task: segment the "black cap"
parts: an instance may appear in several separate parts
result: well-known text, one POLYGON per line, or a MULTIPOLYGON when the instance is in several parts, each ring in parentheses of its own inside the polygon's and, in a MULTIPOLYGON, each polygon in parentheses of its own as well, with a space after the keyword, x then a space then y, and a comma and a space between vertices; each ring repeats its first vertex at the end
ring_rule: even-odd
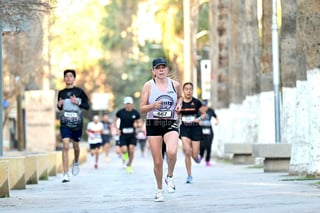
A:
POLYGON ((74 77, 75 78, 76 78, 76 74, 75 70, 71 69, 67 69, 64 71, 64 75, 65 77, 66 73, 72 73, 74 77))
POLYGON ((202 105, 205 106, 209 105, 208 104, 208 100, 207 99, 203 99, 202 101, 202 105))
POLYGON ((159 65, 163 65, 167 66, 167 62, 165 58, 156 58, 158 59, 154 59, 152 63, 153 68, 157 67, 159 65))

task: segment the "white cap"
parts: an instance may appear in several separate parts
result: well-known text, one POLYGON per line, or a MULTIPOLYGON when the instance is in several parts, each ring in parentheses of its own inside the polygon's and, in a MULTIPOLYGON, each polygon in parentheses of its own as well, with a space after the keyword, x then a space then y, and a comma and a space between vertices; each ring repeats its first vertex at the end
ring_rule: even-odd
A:
POLYGON ((131 97, 125 97, 124 100, 124 104, 133 104, 133 98, 131 97))

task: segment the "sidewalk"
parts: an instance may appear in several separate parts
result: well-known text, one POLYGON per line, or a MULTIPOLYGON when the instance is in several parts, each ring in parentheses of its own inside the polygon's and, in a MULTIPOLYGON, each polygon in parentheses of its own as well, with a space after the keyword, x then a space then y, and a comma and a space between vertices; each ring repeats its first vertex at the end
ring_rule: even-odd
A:
POLYGON ((320 211, 320 190, 317 186, 310 184, 318 181, 313 180, 307 181, 283 181, 294 178, 281 173, 264 173, 262 168, 250 168, 246 166, 233 165, 217 161, 212 167, 205 167, 204 163, 197 165, 193 164, 193 170, 194 184, 185 184, 186 175, 183 155, 180 149, 175 172, 176 193, 172 194, 165 193, 165 202, 154 202, 154 198, 156 187, 153 174, 152 159, 149 153, 142 159, 138 148, 133 165, 134 173, 128 175, 122 167, 120 159, 112 151, 108 162, 101 156, 98 171, 93 168, 93 158, 89 155, 87 162, 80 166, 81 170, 79 175, 75 177, 71 176, 71 182, 62 184, 62 173, 55 177, 49 177, 49 181, 41 181, 36 185, 28 185, 26 190, 11 190, 9 198, 0 198, 0 213, 7 213, 35 213, 49 213, 53 212, 64 213, 99 213, 105 212, 118 213, 171 212, 196 213, 229 212, 246 213, 250 212, 265 213, 296 213, 311 213, 320 211))

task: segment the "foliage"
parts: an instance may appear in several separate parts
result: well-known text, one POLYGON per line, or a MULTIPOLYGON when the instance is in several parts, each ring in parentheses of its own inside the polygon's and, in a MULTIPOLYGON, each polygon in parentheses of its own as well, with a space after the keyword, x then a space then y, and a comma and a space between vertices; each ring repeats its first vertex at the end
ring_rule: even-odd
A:
POLYGON ((137 0, 128 1, 124 0, 112 0, 105 8, 106 13, 106 17, 102 19, 105 29, 104 35, 102 41, 106 48, 110 50, 120 49, 121 51, 125 51, 131 47, 131 42, 130 37, 131 39, 133 33, 131 28, 132 24, 132 17, 136 14, 137 8, 137 0))
POLYGON ((3 50, 3 71, 4 75, 3 82, 4 86, 3 99, 9 101, 10 104, 8 109, 4 111, 3 127, 9 118, 9 114, 15 105, 13 103, 20 98, 23 89, 33 89, 37 88, 35 81, 42 78, 42 66, 44 61, 40 51, 38 50, 42 49, 42 42, 43 32, 41 22, 43 15, 51 12, 55 5, 56 1, 54 0, 47 1, 37 0, 0 0, 0 26, 5 33, 3 35, 3 45, 1 46, 3 50))
POLYGON ((102 42, 105 49, 109 51, 110 59, 99 61, 107 77, 106 82, 112 89, 115 98, 113 107, 115 110, 123 107, 123 97, 127 96, 131 96, 135 98, 135 107, 138 108, 138 100, 143 83, 147 80, 151 78, 150 65, 150 58, 161 56, 163 56, 162 48, 154 48, 156 44, 151 41, 145 41, 142 45, 137 42, 138 38, 137 31, 133 26, 133 19, 138 16, 137 1, 114 0, 105 7, 107 16, 103 19, 104 33, 102 37, 102 42))
POLYGON ((82 1, 81 4, 70 0, 68 4, 64 1, 61 1, 59 6, 51 18, 50 29, 50 43, 51 65, 55 79, 55 87, 59 89, 64 86, 62 79, 62 73, 64 69, 73 68, 77 70, 77 85, 84 88, 88 94, 93 92, 104 91, 106 92, 110 90, 104 87, 105 83, 105 77, 101 73, 101 69, 97 64, 104 56, 103 48, 100 44, 100 38, 101 30, 100 22, 104 14, 103 9, 97 0, 91 1, 82 1))
POLYGON ((19 27, 25 22, 28 20, 31 20, 35 18, 40 14, 42 13, 46 13, 50 12, 54 8, 56 1, 57 0, 50 0, 46 1, 40 0, 0 0, 0 20, 4 25, 9 26, 12 28, 14 28, 18 31, 20 30, 19 27))
MULTIPOLYGON (((200 4, 199 13, 199 20, 197 32, 207 31, 209 28, 209 4, 208 2, 201 5, 200 4)), ((198 39, 197 41, 199 44, 198 43, 198 48, 200 49, 204 46, 209 45, 209 34, 206 35, 198 39)))

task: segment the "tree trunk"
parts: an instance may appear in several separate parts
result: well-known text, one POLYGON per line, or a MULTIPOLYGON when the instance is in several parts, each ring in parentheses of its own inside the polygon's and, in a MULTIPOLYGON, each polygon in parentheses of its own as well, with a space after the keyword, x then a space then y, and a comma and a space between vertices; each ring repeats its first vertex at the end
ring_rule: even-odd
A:
POLYGON ((292 87, 296 87, 296 59, 297 55, 296 46, 296 0, 289 0, 282 3, 281 11, 282 17, 282 21, 280 37, 280 67, 281 73, 282 95, 283 105, 282 103, 281 124, 281 143, 293 143, 293 136, 295 132, 295 128, 293 124, 295 120, 295 100, 296 102, 295 94, 296 94, 292 87))
POLYGON ((219 56, 220 54, 218 44, 219 46, 218 25, 218 12, 219 14, 218 7, 219 3, 215 0, 210 0, 209 3, 209 23, 210 23, 209 27, 210 51, 211 71, 212 75, 211 87, 212 89, 211 96, 211 100, 212 106, 216 108, 220 106, 218 96, 219 98, 218 89, 218 81, 219 71, 218 73, 219 67, 219 56))
POLYGON ((299 53, 305 53, 306 59, 306 67, 308 71, 315 68, 320 68, 320 59, 319 61, 320 55, 320 29, 319 25, 320 21, 320 1, 302 0, 297 0, 298 4, 297 23, 297 37, 300 38, 298 44, 297 43, 299 53))
POLYGON ((213 77, 217 79, 217 83, 216 100, 217 100, 216 105, 219 108, 223 108, 228 107, 230 102, 229 97, 229 88, 230 90, 229 81, 229 42, 229 35, 230 9, 230 0, 219 0, 217 4, 218 8, 218 21, 217 25, 218 39, 218 45, 219 49, 218 56, 218 66, 216 72, 216 76, 213 77))
POLYGON ((268 1, 261 1, 263 2, 262 9, 263 12, 262 17, 262 42, 261 63, 261 68, 260 66, 261 74, 261 83, 260 88, 261 92, 266 91, 271 91, 273 90, 272 69, 272 32, 271 28, 272 20, 272 1, 270 0, 266 0, 268 1))
POLYGON ((296 42, 296 0, 286 0, 284 3, 282 0, 282 17, 281 36, 280 43, 281 65, 280 63, 281 69, 281 82, 283 87, 296 87, 296 72, 297 64, 296 57, 297 59, 296 42))
POLYGON ((229 55, 230 61, 229 65, 230 69, 229 72, 231 89, 230 93, 231 99, 231 103, 235 103, 237 104, 241 103, 244 98, 244 94, 243 90, 244 82, 243 76, 244 76, 243 62, 243 58, 244 53, 243 49, 244 29, 245 4, 244 0, 239 0, 237 1, 233 1, 231 5, 231 12, 230 33, 231 37, 230 44, 230 50, 229 55))
POLYGON ((199 13, 199 0, 190 0, 190 37, 191 43, 190 41, 191 49, 191 65, 192 81, 193 83, 195 96, 198 97, 199 94, 197 94, 198 88, 198 83, 197 85, 198 80, 197 69, 197 41, 196 36, 198 27, 199 13))
POLYGON ((243 76, 243 84, 244 94, 252 96, 253 95, 259 93, 259 81, 258 77, 260 76, 259 65, 260 58, 259 57, 260 53, 259 52, 259 34, 258 30, 257 9, 257 1, 246 0, 245 23, 245 28, 244 33, 245 33, 243 46, 245 51, 244 55, 243 68, 245 70, 245 74, 243 76))
POLYGON ((296 116, 295 125, 296 129, 295 134, 295 138, 292 150, 293 157, 290 163, 290 173, 305 173, 309 174, 320 175, 320 146, 319 142, 320 132, 319 133, 320 125, 318 119, 320 115, 319 111, 320 89, 319 85, 320 71, 319 69, 320 65, 319 37, 320 33, 319 22, 320 24, 320 6, 319 1, 297 0, 297 8, 296 23, 298 65, 297 72, 297 79, 296 116))

